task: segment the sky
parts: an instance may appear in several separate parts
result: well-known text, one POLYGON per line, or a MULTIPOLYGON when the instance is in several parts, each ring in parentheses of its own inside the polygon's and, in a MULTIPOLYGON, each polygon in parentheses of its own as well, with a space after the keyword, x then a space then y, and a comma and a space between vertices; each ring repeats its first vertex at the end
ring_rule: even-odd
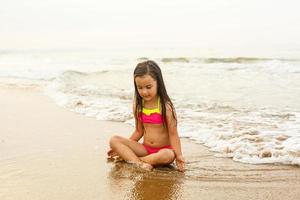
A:
POLYGON ((296 0, 163 0, 153 0, 149 1, 141 0, 112 0, 108 1, 100 0, 53 0, 49 1, 33 0, 0 0, 0 49, 53 48, 79 48, 132 47, 156 48, 175 47, 200 48, 229 48, 233 47, 256 48, 282 48, 300 49, 300 1, 296 0))

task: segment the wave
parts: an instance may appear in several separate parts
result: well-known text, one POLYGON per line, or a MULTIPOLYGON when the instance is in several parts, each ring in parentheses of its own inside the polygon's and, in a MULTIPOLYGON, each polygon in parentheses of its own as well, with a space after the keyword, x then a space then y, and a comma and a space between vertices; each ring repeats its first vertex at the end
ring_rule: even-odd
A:
POLYGON ((72 75, 70 76, 74 75, 78 75, 82 76, 87 75, 87 73, 73 70, 69 70, 65 71, 62 73, 63 76, 72 75))
POLYGON ((109 72, 108 70, 99 71, 89 72, 85 72, 73 70, 66 70, 68 71, 64 71, 61 75, 61 79, 62 77, 65 78, 70 78, 83 77, 96 76, 100 75, 100 76, 109 72))
POLYGON ((175 62, 188 63, 190 62, 190 59, 188 58, 182 57, 178 57, 176 58, 162 58, 161 61, 165 63, 171 62, 175 62))
POLYGON ((202 60, 206 63, 255 63, 260 62, 271 61, 275 59, 265 58, 261 58, 245 57, 238 57, 234 58, 206 58, 202 60))
MULTIPOLYGON (((206 58, 202 57, 165 57, 163 58, 159 58, 160 61, 164 63, 188 63, 192 62, 207 63, 207 64, 214 63, 230 63, 247 64, 272 61, 293 62, 300 62, 300 59, 294 59, 274 58, 270 58, 242 57, 230 57, 226 58, 210 57, 206 58)), ((142 58, 138 58, 138 60, 146 60, 149 58, 145 57, 140 57, 142 58)))

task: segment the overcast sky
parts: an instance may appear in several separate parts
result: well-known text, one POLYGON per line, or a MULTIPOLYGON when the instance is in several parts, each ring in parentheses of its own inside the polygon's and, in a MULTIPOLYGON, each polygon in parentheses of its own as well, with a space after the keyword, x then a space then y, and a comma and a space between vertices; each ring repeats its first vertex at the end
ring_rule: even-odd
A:
POLYGON ((212 47, 241 46, 249 47, 254 46, 287 46, 293 48, 300 48, 300 1, 296 0, 153 0, 149 1, 139 0, 53 0, 49 1, 33 0, 0 0, 0 49, 13 48, 77 48, 112 47, 197 47, 201 48, 212 47))

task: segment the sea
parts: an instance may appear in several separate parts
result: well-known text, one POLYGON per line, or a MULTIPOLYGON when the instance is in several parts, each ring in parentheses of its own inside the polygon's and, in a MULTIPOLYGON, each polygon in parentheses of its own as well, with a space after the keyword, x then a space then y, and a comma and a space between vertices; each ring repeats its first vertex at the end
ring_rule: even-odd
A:
POLYGON ((133 71, 138 62, 150 59, 158 63, 162 71, 168 93, 171 98, 176 110, 178 119, 178 130, 180 138, 187 138, 192 142, 206 146, 218 157, 227 157, 240 162, 252 164, 260 164, 264 163, 275 164, 300 165, 300 50, 293 56, 237 56, 233 55, 229 56, 206 54, 199 50, 195 50, 191 53, 176 49, 154 49, 150 51, 143 49, 82 49, 12 50, 0 49, 0 87, 41 88, 42 93, 52 99, 57 105, 80 114, 100 120, 105 120, 119 122, 134 125, 132 106, 134 92, 133 77, 133 71))

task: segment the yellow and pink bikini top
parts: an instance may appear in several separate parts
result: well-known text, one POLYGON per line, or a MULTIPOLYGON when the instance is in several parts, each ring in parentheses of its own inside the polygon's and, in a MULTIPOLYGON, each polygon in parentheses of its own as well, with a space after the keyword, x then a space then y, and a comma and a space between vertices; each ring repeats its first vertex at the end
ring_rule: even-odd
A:
MULTIPOLYGON (((157 124, 162 124, 163 122, 163 117, 160 112, 160 99, 158 98, 157 108, 152 109, 148 109, 143 107, 142 110, 140 113, 139 120, 144 123, 157 124)), ((143 102, 143 106, 144 106, 144 100, 143 102)))

